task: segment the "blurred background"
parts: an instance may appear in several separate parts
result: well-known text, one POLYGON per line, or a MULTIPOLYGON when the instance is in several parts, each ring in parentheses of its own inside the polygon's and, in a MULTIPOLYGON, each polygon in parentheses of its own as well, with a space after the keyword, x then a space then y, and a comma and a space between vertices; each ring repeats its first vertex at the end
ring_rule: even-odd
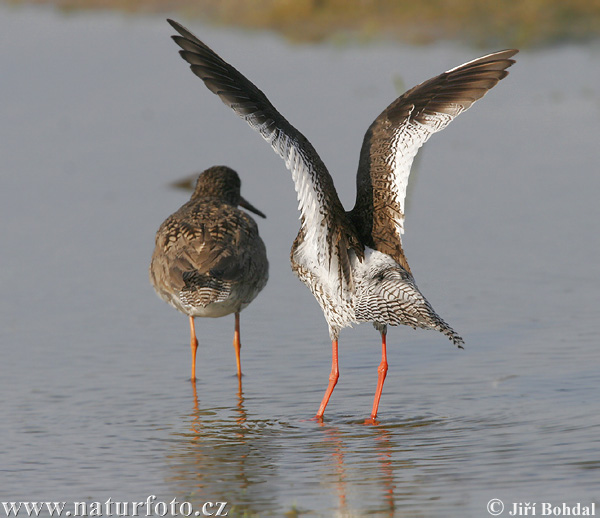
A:
POLYGON ((480 0, 425 0, 417 2, 402 0, 360 0, 353 2, 338 0, 178 0, 171 1, 123 0, 61 0, 53 1, 35 0, 23 2, 12 0, 8 4, 47 4, 65 11, 88 9, 114 10, 134 14, 170 12, 207 23, 244 28, 276 31, 294 42, 312 42, 357 40, 364 42, 386 38, 416 44, 430 43, 439 40, 456 40, 477 46, 532 47, 590 40, 600 33, 600 2, 596 0, 511 0, 500 2, 487 2, 480 0))
POLYGON ((600 4, 599 0, 436 1, 247 0, 148 2, 99 0, 0 3, 0 501, 145 501, 150 494, 162 501, 227 501, 229 517, 287 516, 482 517, 491 498, 503 499, 508 513, 515 501, 587 506, 600 500, 600 147, 600 4), (290 272, 289 250, 300 224, 291 176, 278 156, 195 77, 178 55, 166 17, 180 21, 264 91, 274 105, 309 138, 330 171, 344 206, 353 206, 357 160, 364 132, 376 116, 403 91, 454 66, 506 47, 521 49, 505 80, 421 149, 410 177, 403 245, 418 285, 439 314, 466 339, 465 351, 458 351, 441 334, 402 327, 388 330, 388 373, 376 426, 363 426, 371 408, 380 358, 380 338, 369 324, 343 330, 340 340, 340 378, 322 424, 312 420, 327 384, 331 358, 326 322, 313 296, 290 272), (191 385, 188 320, 156 297, 147 277, 155 233, 162 221, 189 199, 189 185, 201 169, 225 163, 240 173, 243 196, 268 216, 257 221, 270 261, 270 283, 241 315, 243 388, 238 387, 232 343, 233 317, 196 320, 199 343, 196 386, 191 385))

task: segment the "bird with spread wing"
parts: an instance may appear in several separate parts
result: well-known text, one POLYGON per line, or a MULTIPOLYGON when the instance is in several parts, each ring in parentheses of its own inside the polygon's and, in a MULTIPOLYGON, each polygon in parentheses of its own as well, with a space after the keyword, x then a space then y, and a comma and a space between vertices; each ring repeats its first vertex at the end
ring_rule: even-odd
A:
POLYGON ((410 89, 388 106, 367 129, 361 149, 357 177, 356 205, 349 212, 343 208, 328 170, 310 142, 277 111, 261 90, 180 24, 167 20, 179 34, 172 37, 181 48, 180 55, 208 88, 264 138, 283 159, 292 176, 299 202, 301 226, 291 250, 292 269, 311 291, 321 306, 328 325, 332 348, 332 367, 328 386, 316 416, 321 419, 339 377, 338 358, 338 340, 341 329, 358 322, 371 322, 382 336, 382 358, 378 370, 378 380, 370 421, 375 420, 388 367, 386 349, 387 325, 403 325, 440 331, 461 349, 463 340, 434 310, 417 287, 402 247, 405 196, 411 165, 419 149, 432 134, 442 130, 507 75, 517 50, 505 50, 484 56, 447 71, 410 89))

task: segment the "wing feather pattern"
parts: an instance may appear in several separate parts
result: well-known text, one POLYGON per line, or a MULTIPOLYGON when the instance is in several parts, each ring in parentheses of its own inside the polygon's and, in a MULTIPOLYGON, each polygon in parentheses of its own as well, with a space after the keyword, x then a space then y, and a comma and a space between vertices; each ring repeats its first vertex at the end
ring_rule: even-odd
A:
POLYGON ((361 150, 357 178, 357 197, 355 206, 351 213, 360 237, 365 244, 390 255, 400 264, 410 271, 401 247, 401 236, 404 231, 404 204, 408 180, 413 160, 421 146, 435 133, 442 130, 455 118, 470 107, 509 73, 505 70, 515 62, 511 58, 518 50, 504 50, 480 58, 461 65, 416 86, 406 92, 386 108, 373 122, 366 132, 361 150))
POLYGON ((330 174, 311 143, 278 112, 263 93, 241 73, 225 61, 189 31, 175 21, 167 20, 179 34, 172 38, 181 47, 180 56, 189 63, 192 71, 201 78, 206 86, 265 139, 285 162, 286 166, 291 172, 298 198, 304 239, 303 251, 317 267, 338 270, 345 284, 338 289, 352 288, 352 282, 348 251, 354 247, 360 256, 362 249, 339 199, 330 174))

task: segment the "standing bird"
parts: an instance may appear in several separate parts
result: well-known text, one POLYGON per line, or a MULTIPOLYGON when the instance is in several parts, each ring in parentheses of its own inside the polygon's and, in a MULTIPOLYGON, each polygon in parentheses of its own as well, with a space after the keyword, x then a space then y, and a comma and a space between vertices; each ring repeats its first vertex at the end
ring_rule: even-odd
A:
POLYGON ((200 174, 190 200, 162 223, 156 235, 155 246, 149 272, 152 285, 161 298, 189 317, 191 336, 192 368, 191 379, 195 380, 196 353, 198 345, 194 323, 194 317, 221 317, 235 312, 235 328, 233 344, 235 349, 238 377, 241 381, 239 312, 254 300, 268 281, 268 264, 265 246, 259 235, 256 223, 248 214, 237 208, 240 206, 264 218, 264 214, 255 208, 240 195, 240 179, 235 171, 225 166, 213 166, 200 174))
POLYGON ((371 322, 382 336, 382 358, 378 370, 378 381, 371 416, 375 420, 387 370, 386 339, 387 325, 404 325, 440 331, 459 347, 464 343, 462 338, 439 317, 417 287, 401 245, 404 219, 404 202, 411 165, 417 152, 433 133, 440 131, 506 76, 517 50, 506 50, 487 55, 452 69, 409 90, 389 105, 368 128, 361 148, 357 177, 357 193, 355 207, 349 211, 344 210, 327 169, 310 142, 281 115, 257 87, 180 24, 167 20, 178 33, 173 39, 181 48, 180 54, 206 86, 262 136, 284 160, 292 175, 299 202, 302 224, 291 250, 292 269, 311 291, 319 303, 327 320, 332 344, 332 367, 328 386, 316 416, 321 419, 339 377, 338 360, 338 338, 341 329, 357 322, 371 322))

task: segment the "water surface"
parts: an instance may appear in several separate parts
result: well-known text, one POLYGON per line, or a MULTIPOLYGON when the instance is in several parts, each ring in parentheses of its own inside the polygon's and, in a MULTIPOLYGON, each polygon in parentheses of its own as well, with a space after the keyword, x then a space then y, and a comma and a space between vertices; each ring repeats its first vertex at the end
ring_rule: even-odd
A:
MULTIPOLYGON (((150 494, 163 501, 228 502, 229 516, 487 516, 487 501, 500 497, 509 509, 513 502, 589 503, 600 499, 599 295, 600 273, 598 138, 600 127, 600 46, 566 46, 520 53, 510 75, 481 102, 426 145, 410 181, 404 246, 418 284, 439 313, 466 339, 465 351, 456 350, 441 334, 392 328, 388 336, 390 367, 376 427, 362 425, 372 405, 380 347, 377 333, 367 324, 342 332, 340 344, 341 377, 322 424, 313 421, 331 367, 327 328, 317 303, 288 267, 289 248, 298 228, 295 194, 288 171, 267 145, 202 86, 180 59, 162 16, 130 17, 107 13, 63 15, 49 10, 1 6, 0 11, 0 145, 2 149, 0 309, 1 370, 0 501, 145 501, 150 494), (146 276, 156 229, 189 196, 169 183, 220 162, 240 172, 244 196, 269 216, 258 223, 272 263, 269 286, 242 315, 243 390, 239 392, 232 349, 233 317, 197 322, 200 344, 196 391, 189 382, 188 320, 156 298, 146 276)), ((190 28, 261 87, 291 122, 308 136, 329 168, 346 207, 353 203, 355 170, 362 136, 369 123, 398 94, 394 85, 410 86, 486 52, 448 44, 417 47, 377 43, 366 47, 292 46, 273 36, 189 24, 190 28)))

